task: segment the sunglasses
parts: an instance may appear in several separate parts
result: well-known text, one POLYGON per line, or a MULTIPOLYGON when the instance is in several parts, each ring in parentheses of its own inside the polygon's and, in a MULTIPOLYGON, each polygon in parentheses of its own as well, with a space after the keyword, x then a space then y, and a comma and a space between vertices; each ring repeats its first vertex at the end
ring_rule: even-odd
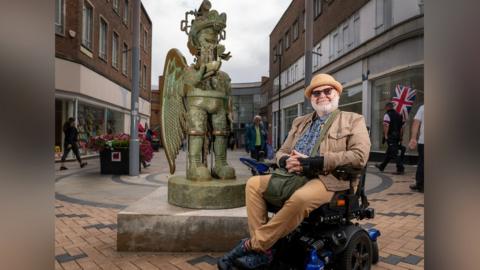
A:
POLYGON ((313 91, 312 93, 312 97, 320 97, 322 92, 327 96, 331 95, 333 90, 336 90, 333 88, 328 88, 326 89, 313 91))

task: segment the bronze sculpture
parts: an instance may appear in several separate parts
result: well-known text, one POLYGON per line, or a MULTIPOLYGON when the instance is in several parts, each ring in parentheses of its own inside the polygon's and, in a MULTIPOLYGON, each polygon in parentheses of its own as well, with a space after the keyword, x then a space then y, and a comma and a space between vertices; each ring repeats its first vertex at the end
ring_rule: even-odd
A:
POLYGON ((188 180, 204 181, 211 180, 212 176, 219 179, 235 179, 235 171, 227 162, 227 141, 232 121, 231 117, 230 78, 227 73, 220 71, 222 60, 230 59, 230 53, 225 53, 225 47, 219 43, 225 39, 226 13, 219 14, 216 10, 211 9, 210 1, 204 0, 198 10, 190 11, 185 14, 185 19, 181 23, 181 28, 188 36, 188 46, 190 53, 195 57, 193 65, 188 66, 184 57, 177 49, 171 49, 167 55, 164 68, 164 78, 160 87, 163 91, 162 96, 161 125, 162 141, 170 168, 170 173, 175 173, 175 160, 183 140, 186 136, 188 141, 187 176, 188 180), (210 148, 210 140, 213 145, 213 152, 215 159, 215 165, 210 164, 213 168, 210 173, 207 162, 207 154, 210 148), (191 15, 195 16, 190 25, 187 18, 191 15))

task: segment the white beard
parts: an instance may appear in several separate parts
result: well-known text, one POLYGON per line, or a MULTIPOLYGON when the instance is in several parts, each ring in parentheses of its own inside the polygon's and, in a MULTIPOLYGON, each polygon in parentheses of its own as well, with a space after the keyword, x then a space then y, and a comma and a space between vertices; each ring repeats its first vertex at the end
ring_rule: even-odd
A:
POLYGON ((316 111, 319 116, 323 116, 332 112, 336 109, 338 108, 339 100, 339 96, 335 96, 337 97, 332 98, 331 102, 327 104, 322 105, 318 105, 314 102, 311 102, 312 108, 316 111))

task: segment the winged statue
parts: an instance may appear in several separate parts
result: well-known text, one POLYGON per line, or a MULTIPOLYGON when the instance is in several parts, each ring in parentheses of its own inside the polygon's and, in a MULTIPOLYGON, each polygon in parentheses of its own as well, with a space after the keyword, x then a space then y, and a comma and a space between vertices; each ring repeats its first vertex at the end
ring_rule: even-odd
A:
POLYGON ((171 173, 175 172, 175 160, 184 139, 188 140, 187 173, 187 180, 204 181, 214 178, 221 179, 235 179, 235 171, 227 162, 227 142, 232 123, 231 114, 231 80, 227 73, 220 70, 222 60, 230 59, 230 53, 225 53, 225 47, 219 42, 225 38, 226 18, 225 12, 220 14, 215 10, 211 9, 211 4, 208 0, 204 0, 198 10, 186 12, 185 19, 181 21, 181 28, 188 36, 188 49, 194 57, 194 63, 189 66, 179 50, 171 49, 167 54, 165 62, 163 77, 160 84, 161 94, 161 136, 171 173), (211 148, 215 161, 208 170, 207 154, 211 148), (190 25, 188 20, 190 15, 194 16, 190 25))

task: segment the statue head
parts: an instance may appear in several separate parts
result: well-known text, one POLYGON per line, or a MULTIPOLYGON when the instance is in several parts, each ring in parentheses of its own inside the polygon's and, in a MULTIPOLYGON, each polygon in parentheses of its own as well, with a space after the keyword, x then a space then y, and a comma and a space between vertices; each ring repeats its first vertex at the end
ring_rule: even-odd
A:
POLYGON ((219 44, 220 41, 225 39, 226 17, 225 13, 219 13, 215 10, 211 9, 211 4, 209 0, 204 0, 198 9, 198 10, 186 12, 185 20, 182 20, 181 25, 181 30, 185 32, 189 37, 187 45, 191 54, 198 58, 207 53, 212 54, 209 58, 209 61, 215 61, 219 57, 228 61, 229 55, 224 54, 225 50, 224 46, 219 44), (194 18, 189 26, 188 22, 188 15, 194 15, 194 18))

